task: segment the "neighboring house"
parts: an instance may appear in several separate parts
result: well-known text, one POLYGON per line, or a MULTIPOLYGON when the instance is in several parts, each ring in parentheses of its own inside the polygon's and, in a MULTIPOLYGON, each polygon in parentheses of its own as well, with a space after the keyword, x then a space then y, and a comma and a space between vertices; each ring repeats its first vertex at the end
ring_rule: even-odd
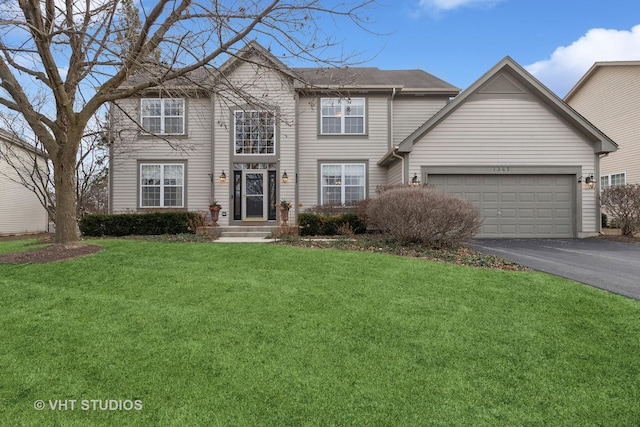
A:
MULTIPOLYGON (((7 132, 0 130, 0 235, 6 235, 28 233, 45 232, 48 228, 48 214, 35 193, 24 185, 21 176, 26 179, 33 173, 35 165, 34 160, 43 167, 46 158, 42 152, 19 140, 7 132)), ((24 183, 29 186, 34 185, 28 181, 24 183)))
POLYGON ((619 150, 601 158, 599 180, 601 189, 611 186, 628 184, 640 184, 640 61, 621 61, 619 62, 596 62, 569 92, 564 98, 567 103, 616 142, 619 146, 619 150))
POLYGON ((482 237, 581 237, 598 234, 600 221, 594 190, 585 186, 583 178, 595 173, 599 154, 615 151, 615 144, 509 58, 504 59, 459 96, 455 87, 421 70, 382 71, 376 68, 325 69, 288 68, 256 43, 249 43, 242 53, 248 61, 232 58, 215 75, 199 72, 189 81, 122 101, 113 110, 113 131, 118 136, 111 151, 111 209, 116 212, 180 209, 205 211, 213 199, 222 204, 220 226, 277 224, 276 202, 283 199, 294 203, 293 222, 297 213, 317 205, 334 204, 347 205, 375 195, 377 185, 406 183, 419 179, 480 204, 484 218, 482 237), (253 93, 251 100, 239 99, 223 85, 226 80, 253 93))

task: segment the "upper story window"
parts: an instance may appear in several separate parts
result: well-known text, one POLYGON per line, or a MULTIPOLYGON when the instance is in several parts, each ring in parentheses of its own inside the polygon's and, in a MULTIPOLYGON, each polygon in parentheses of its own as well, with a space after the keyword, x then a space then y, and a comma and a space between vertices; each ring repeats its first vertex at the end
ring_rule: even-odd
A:
POLYGON ((141 100, 141 120, 143 129, 150 133, 160 135, 180 135, 184 134, 185 125, 184 108, 185 100, 180 98, 145 98, 141 100))
POLYGON ((140 165, 140 206, 144 208, 149 207, 165 208, 170 207, 184 207, 184 164, 162 164, 146 163, 140 165))
POLYGON ((365 98, 321 98, 321 134, 352 134, 361 135, 365 133, 365 98))
POLYGON ((614 174, 601 176, 600 181, 600 186, 601 190, 613 186, 621 186, 626 184, 626 173, 617 173, 619 174, 614 174))
POLYGON ((276 118, 273 112, 267 111, 251 111, 239 110, 234 112, 235 144, 235 154, 262 155, 272 155, 276 154, 275 148, 276 146, 276 118))

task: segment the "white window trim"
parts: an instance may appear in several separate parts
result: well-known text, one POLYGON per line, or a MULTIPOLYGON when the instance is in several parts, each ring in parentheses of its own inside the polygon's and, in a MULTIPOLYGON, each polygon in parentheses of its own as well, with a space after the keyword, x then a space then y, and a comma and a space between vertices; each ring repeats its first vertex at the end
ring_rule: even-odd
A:
POLYGON ((365 135, 366 131, 366 100, 362 97, 357 98, 321 98, 320 103, 320 133, 323 135, 365 135), (363 115, 349 115, 349 117, 362 117, 363 123, 362 132, 356 133, 346 133, 345 117, 347 116, 345 109, 349 101, 362 101, 363 115), (335 118, 335 115, 324 115, 322 110, 324 102, 332 102, 340 105, 341 109, 338 115, 340 119, 340 127, 341 131, 337 133, 329 132, 324 132, 323 122, 325 117, 335 118))
POLYGON ((142 125, 144 121, 144 118, 156 118, 159 116, 151 115, 144 115, 143 103, 146 101, 161 101, 160 127, 160 131, 158 135, 186 135, 186 103, 185 98, 141 98, 140 103, 140 124, 143 128, 145 133, 150 134, 154 134, 146 129, 142 125), (165 118, 173 118, 178 117, 182 118, 182 133, 165 133, 165 118), (182 101, 182 116, 173 116, 175 115, 166 116, 164 112, 165 110, 165 101, 182 101))
POLYGON ((623 181, 622 184, 617 184, 614 186, 621 186, 626 184, 626 172, 621 172, 619 173, 614 173, 606 175, 602 175, 600 178, 601 189, 609 188, 609 187, 613 186, 611 182, 613 176, 617 176, 621 175, 623 177, 623 181), (603 186, 602 184, 602 180, 605 178, 606 182, 603 186))
MULTIPOLYGON (((340 185, 341 191, 341 205, 345 205, 345 200, 347 184, 345 178, 345 166, 361 166, 363 169, 363 200, 367 198, 367 164, 363 162, 328 162, 320 164, 320 205, 325 205, 324 196, 324 188, 334 188, 339 185, 324 185, 323 168, 326 166, 341 166, 341 181, 340 185)), ((351 187, 361 187, 359 186, 348 186, 351 187)))
POLYGON ((139 164, 139 208, 144 209, 172 208, 175 209, 184 208, 185 204, 185 197, 186 193, 185 188, 185 163, 167 163, 145 162, 139 164), (142 185, 142 172, 143 166, 160 166, 161 170, 160 173, 160 206, 143 206, 143 193, 142 189, 145 187, 156 187, 158 186, 142 185), (164 204, 164 192, 165 188, 164 179, 164 170, 165 166, 182 166, 182 185, 168 185, 167 187, 182 187, 182 196, 180 205, 166 206, 164 204))
POLYGON ((234 141, 233 146, 234 156, 272 156, 276 155, 277 151, 277 123, 276 112, 272 110, 236 110, 233 112, 233 116, 234 124, 233 129, 234 141), (238 143, 237 138, 237 113, 253 113, 253 112, 270 114, 273 118, 273 152, 267 153, 237 153, 236 148, 238 143))

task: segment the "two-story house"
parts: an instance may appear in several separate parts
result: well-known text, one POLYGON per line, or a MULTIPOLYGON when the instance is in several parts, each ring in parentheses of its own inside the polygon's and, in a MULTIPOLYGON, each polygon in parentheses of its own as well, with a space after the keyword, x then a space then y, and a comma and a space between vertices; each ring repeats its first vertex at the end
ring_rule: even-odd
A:
POLYGON ((602 157, 600 164, 600 187, 603 189, 610 186, 629 184, 640 184, 640 61, 615 61, 611 62, 596 62, 566 95, 564 99, 571 106, 620 145, 619 150, 602 157))
POLYGON ((597 234, 599 225, 595 192, 589 185, 600 154, 615 150, 615 144, 509 58, 504 59, 461 94, 454 86, 421 70, 386 71, 375 68, 288 68, 254 41, 219 69, 197 71, 190 79, 119 102, 113 109, 114 142, 111 155, 111 207, 114 213, 166 209, 206 210, 213 199, 222 205, 220 226, 277 224, 276 202, 284 199, 294 204, 291 221, 299 211, 318 205, 347 205, 375 195, 377 185, 426 182, 479 203, 485 220, 481 236, 514 237, 579 237, 597 234))

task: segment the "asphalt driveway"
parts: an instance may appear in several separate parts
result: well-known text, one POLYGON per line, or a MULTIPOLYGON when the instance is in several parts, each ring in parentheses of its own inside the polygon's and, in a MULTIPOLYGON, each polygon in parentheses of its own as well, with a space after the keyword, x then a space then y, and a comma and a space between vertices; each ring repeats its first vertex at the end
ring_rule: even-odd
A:
POLYGON ((529 267, 533 269, 570 279, 619 294, 640 300, 640 245, 593 239, 477 239, 472 243, 472 247, 481 252, 496 255, 529 267))

